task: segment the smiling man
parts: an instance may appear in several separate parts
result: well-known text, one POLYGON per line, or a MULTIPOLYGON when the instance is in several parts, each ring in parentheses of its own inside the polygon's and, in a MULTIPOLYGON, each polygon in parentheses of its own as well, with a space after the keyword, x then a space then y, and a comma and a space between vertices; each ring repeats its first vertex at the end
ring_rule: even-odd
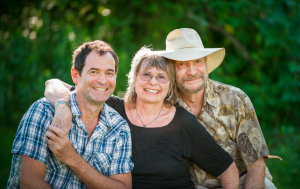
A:
MULTIPOLYGON (((180 94, 178 105, 195 115, 198 120, 212 136, 221 147, 230 154, 236 164, 240 174, 240 179, 239 189, 246 188, 244 189, 271 188, 276 188, 272 182, 272 177, 265 165, 265 161, 268 157, 269 152, 262 132, 253 106, 248 96, 241 90, 235 87, 228 85, 209 79, 208 75, 222 63, 225 55, 225 48, 204 48, 201 38, 195 30, 187 28, 182 28, 174 30, 168 34, 166 41, 166 51, 157 51, 157 53, 173 61, 175 65, 176 79, 176 83, 180 94)), ((222 186, 220 180, 206 172, 193 163, 190 163, 189 168, 192 178, 196 185, 211 188, 218 188, 222 186)))
POLYGON ((73 57, 71 73, 73 81, 76 85, 76 90, 69 93, 69 102, 62 100, 57 101, 54 109, 46 97, 35 102, 29 109, 23 117, 20 124, 12 148, 13 158, 10 176, 7 187, 12 188, 110 188, 130 189, 132 185, 131 172, 133 165, 131 158, 131 136, 129 128, 126 121, 114 110, 104 103, 112 94, 115 88, 118 63, 118 57, 112 48, 106 43, 102 41, 96 41, 83 44, 74 51, 73 57), (72 118, 72 127, 66 129, 55 127, 54 113, 57 106, 61 106, 62 103, 64 107, 70 107, 71 111, 71 115, 63 114, 72 118))

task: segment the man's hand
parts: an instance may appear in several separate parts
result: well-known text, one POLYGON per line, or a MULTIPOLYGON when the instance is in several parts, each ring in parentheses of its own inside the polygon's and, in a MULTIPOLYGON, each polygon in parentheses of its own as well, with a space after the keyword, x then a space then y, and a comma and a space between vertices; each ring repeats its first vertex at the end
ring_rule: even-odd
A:
POLYGON ((80 156, 76 152, 71 143, 67 135, 64 131, 59 128, 52 126, 49 127, 50 131, 46 131, 46 136, 49 138, 48 143, 49 148, 53 153, 57 159, 69 166, 72 170, 79 178, 88 188, 97 188, 118 189, 131 189, 132 185, 131 172, 128 173, 113 175, 109 177, 104 176, 88 163, 80 156))
POLYGON ((52 105, 54 106, 54 104, 57 100, 62 99, 66 100, 68 103, 69 98, 69 94, 70 92, 71 86, 63 82, 58 79, 50 79, 52 80, 47 80, 45 84, 46 88, 44 93, 45 97, 49 100, 52 105))
POLYGON ((255 162, 247 167, 247 172, 248 172, 245 180, 244 189, 260 189, 264 188, 265 171, 266 167, 264 157, 261 157, 255 162))
POLYGON ((238 189, 239 181, 239 173, 237 168, 235 162, 233 162, 226 171, 225 171, 217 178, 221 180, 222 186, 223 189, 238 189))
POLYGON ((53 153, 57 159, 68 165, 77 154, 69 139, 67 134, 61 129, 57 127, 52 126, 48 126, 50 130, 46 132, 46 136, 49 138, 48 143, 49 148, 53 153))

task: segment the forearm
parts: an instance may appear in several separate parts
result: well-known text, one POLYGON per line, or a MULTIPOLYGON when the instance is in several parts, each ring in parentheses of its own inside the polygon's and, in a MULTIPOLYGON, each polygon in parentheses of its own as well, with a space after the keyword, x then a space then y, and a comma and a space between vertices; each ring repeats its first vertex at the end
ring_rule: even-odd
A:
POLYGON ((51 188, 49 184, 45 181, 44 182, 44 178, 46 170, 46 165, 28 156, 22 155, 21 159, 20 176, 20 185, 22 189, 25 188, 31 189, 32 188, 38 188, 49 189, 51 188))
POLYGON ((55 114, 51 124, 52 125, 62 129, 64 132, 68 134, 70 129, 72 126, 72 115, 71 111, 69 107, 63 104, 59 104, 55 109, 55 114))
POLYGON ((222 188, 225 189, 238 189, 239 181, 239 173, 237 168, 235 164, 235 162, 233 162, 225 172, 223 172, 219 178, 220 178, 222 184, 222 188))
POLYGON ((247 167, 247 172, 248 172, 245 180, 244 189, 259 189, 264 188, 265 169, 266 167, 264 160, 264 158, 260 158, 259 160, 247 167))
POLYGON ((22 189, 31 189, 40 188, 47 189, 51 189, 51 186, 45 181, 41 179, 21 179, 20 177, 20 185, 22 189))
POLYGON ((121 182, 105 176, 103 175, 99 172, 93 167, 84 160, 81 156, 77 155, 73 157, 72 162, 71 162, 67 164, 78 177, 89 189, 95 188, 116 189, 129 189, 121 182))
MULTIPOLYGON (((69 95, 71 86, 57 79, 52 79, 47 81, 46 81, 45 85, 46 85, 45 93, 45 97, 49 100, 52 105, 59 99, 63 99, 67 101, 69 100, 69 95)), ((69 107, 63 104, 56 106, 55 113, 55 115, 52 121, 52 125, 62 129, 67 133, 68 133, 72 125, 72 115, 69 107)))

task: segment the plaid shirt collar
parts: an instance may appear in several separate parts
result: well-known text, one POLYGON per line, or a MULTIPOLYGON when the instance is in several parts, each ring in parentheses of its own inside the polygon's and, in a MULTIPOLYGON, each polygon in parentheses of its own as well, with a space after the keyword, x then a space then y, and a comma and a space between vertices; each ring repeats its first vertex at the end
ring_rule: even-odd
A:
MULTIPOLYGON (((69 97, 69 104, 73 118, 78 117, 80 117, 82 114, 78 106, 77 102, 76 93, 76 89, 75 91, 71 91, 69 97)), ((110 117, 107 105, 108 104, 104 103, 99 116, 101 117, 101 115, 102 115, 108 127, 112 127, 113 124, 111 122, 112 119, 110 117)), ((99 117, 99 121, 100 123, 100 119, 99 117)), ((99 126, 99 123, 98 124, 99 126)))

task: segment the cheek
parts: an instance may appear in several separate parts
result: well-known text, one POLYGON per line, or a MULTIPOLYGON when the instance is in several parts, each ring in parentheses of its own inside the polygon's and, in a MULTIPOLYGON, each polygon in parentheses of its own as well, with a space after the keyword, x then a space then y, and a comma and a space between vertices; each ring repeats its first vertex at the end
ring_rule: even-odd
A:
POLYGON ((168 94, 171 88, 170 84, 169 83, 165 85, 164 87, 164 91, 167 95, 168 94))
POLYGON ((116 77, 112 77, 114 78, 109 78, 107 79, 112 87, 115 88, 116 84, 116 77))
POLYGON ((180 74, 176 74, 176 78, 175 79, 176 83, 180 82, 182 77, 181 78, 180 74))
POLYGON ((202 66, 198 68, 198 70, 199 72, 204 74, 207 75, 207 68, 204 66, 202 66))

